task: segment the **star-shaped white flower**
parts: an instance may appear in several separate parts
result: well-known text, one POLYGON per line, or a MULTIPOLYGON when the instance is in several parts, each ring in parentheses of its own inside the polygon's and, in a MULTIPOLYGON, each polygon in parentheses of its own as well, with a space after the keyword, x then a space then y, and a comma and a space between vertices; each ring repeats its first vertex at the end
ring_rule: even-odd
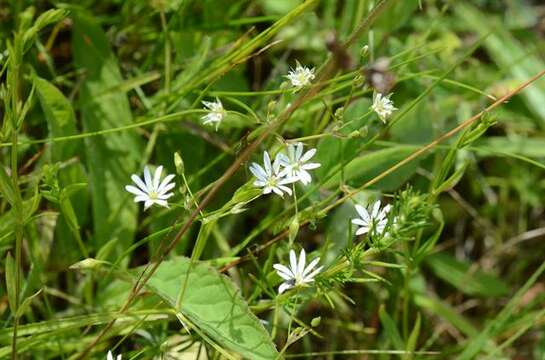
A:
POLYGON ((306 257, 305 250, 302 248, 298 260, 294 250, 290 250, 290 266, 288 267, 281 264, 274 264, 273 267, 279 276, 285 280, 279 287, 277 291, 281 294, 288 289, 299 286, 303 286, 314 281, 314 277, 322 270, 323 266, 314 269, 321 258, 318 257, 313 260, 306 267, 306 257))
POLYGON ((387 119, 391 116, 392 113, 398 109, 393 106, 393 101, 389 99, 392 94, 385 96, 379 93, 376 93, 373 99, 372 110, 377 113, 380 119, 385 123, 387 119))
POLYGON ((203 125, 215 124, 216 132, 220 124, 226 114, 226 113, 220 100, 217 97, 215 102, 201 101, 208 113, 200 118, 203 120, 203 125))
POLYGON ((159 166, 156 170, 152 179, 149 168, 145 165, 144 172, 144 181, 135 174, 131 176, 132 181, 138 186, 126 185, 125 190, 135 195, 134 202, 144 202, 145 209, 148 209, 151 205, 156 204, 164 207, 168 207, 167 199, 174 195, 170 190, 175 187, 175 183, 170 181, 176 176, 171 174, 167 176, 161 181, 160 180, 163 167, 159 166))
POLYGON ((370 232, 373 228, 377 234, 381 235, 383 232, 388 222, 387 215, 391 208, 391 205, 387 205, 381 210, 381 203, 379 199, 370 208, 369 206, 370 211, 362 206, 360 205, 355 205, 356 210, 361 218, 352 219, 352 223, 361 227, 356 231, 356 235, 361 235, 370 232))
POLYGON ((249 169, 256 178, 254 185, 258 187, 263 187, 263 194, 268 194, 273 192, 282 197, 283 197, 284 193, 291 195, 292 193, 291 189, 284 185, 296 182, 298 178, 286 176, 286 171, 281 171, 281 157, 277 155, 272 165, 269 154, 265 151, 263 155, 263 167, 255 162, 251 164, 249 169))
POLYGON ((288 145, 288 156, 281 154, 281 162, 289 176, 295 177, 305 185, 310 183, 312 179, 310 173, 306 170, 314 170, 322 165, 318 163, 306 163, 317 153, 315 148, 309 150, 303 154, 303 143, 298 143, 288 145))
POLYGON ((295 70, 291 69, 286 77, 290 80, 292 86, 299 90, 304 87, 310 85, 312 80, 315 78, 314 72, 314 68, 311 69, 307 67, 303 66, 297 62, 295 70))
POLYGON ((111 351, 108 351, 107 358, 107 360, 122 360, 122 356, 121 354, 117 355, 114 359, 114 356, 111 351))

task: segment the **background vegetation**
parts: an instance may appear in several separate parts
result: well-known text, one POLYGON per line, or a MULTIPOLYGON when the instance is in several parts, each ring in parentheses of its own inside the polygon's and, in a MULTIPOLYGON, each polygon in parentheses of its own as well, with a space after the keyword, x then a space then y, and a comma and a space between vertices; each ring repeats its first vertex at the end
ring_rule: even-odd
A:
POLYGON ((296 357, 309 359, 376 358, 544 359, 545 351, 544 225, 545 80, 532 77, 545 69, 545 8, 540 1, 494 0, 441 1, 437 0, 156 0, 52 2, 15 0, 0 2, 0 89, 2 122, 0 152, 0 255, 4 280, 0 289, 0 357, 47 359, 105 358, 108 349, 126 359, 268 359, 296 357), (321 163, 310 185, 293 184, 294 196, 261 195, 248 168, 251 162, 262 163, 262 152, 278 153, 293 139, 318 150, 312 161, 321 163), (134 173, 141 177, 145 165, 164 167, 177 184, 169 208, 155 206, 145 211, 125 189, 134 173), (323 268, 313 284, 278 294, 279 277, 271 265, 288 263, 288 252, 305 248, 308 260, 319 256, 323 268), (355 204, 367 205, 378 199, 392 205, 387 234, 354 235, 355 204), (312 86, 294 92, 286 76, 298 63, 316 69, 312 86), (397 109, 384 125, 370 109, 375 92, 391 95, 397 109), (228 113, 218 127, 202 125, 203 102, 220 99, 228 113), (531 79, 532 83, 523 91, 518 87, 531 79))

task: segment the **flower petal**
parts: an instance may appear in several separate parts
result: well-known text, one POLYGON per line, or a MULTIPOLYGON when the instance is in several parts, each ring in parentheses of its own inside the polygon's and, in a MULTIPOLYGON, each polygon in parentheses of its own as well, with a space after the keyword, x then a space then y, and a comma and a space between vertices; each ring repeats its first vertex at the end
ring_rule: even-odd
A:
POLYGON ((316 148, 313 148, 309 150, 301 157, 300 161, 302 162, 305 162, 311 159, 315 154, 317 150, 316 148))
POLYGON ((281 284, 278 289, 279 294, 281 294, 287 290, 293 287, 294 286, 287 282, 285 282, 281 284))
POLYGON ((301 249, 299 257, 298 266, 298 273, 299 275, 303 273, 305 269, 306 261, 306 253, 304 249, 301 249))
POLYGON ((139 179, 139 177, 136 174, 132 174, 134 175, 131 175, 131 179, 142 191, 146 193, 149 191, 147 187, 140 177, 139 179))
POLYGON ((360 228, 356 231, 355 235, 361 235, 365 234, 369 232, 369 227, 365 226, 364 226, 360 228))
POLYGON ((146 194, 146 193, 136 187, 131 185, 127 185, 126 187, 125 185, 125 190, 135 195, 140 196, 145 196, 146 194))
POLYGON ((146 187, 150 192, 153 188, 154 190, 153 185, 149 168, 147 167, 149 166, 145 166, 144 171, 144 178, 146 186, 146 187))
POLYGON ((316 257, 318 258, 313 259, 309 264, 304 270, 302 274, 302 277, 306 277, 314 268, 318 263, 320 261, 320 257, 316 257))
POLYGON ((154 174, 153 183, 153 187, 155 191, 158 191, 159 186, 160 182, 160 179, 163 168, 163 166, 158 166, 154 174))
POLYGON ((294 250, 290 250, 289 254, 290 260, 290 265, 292 273, 295 275, 298 273, 297 261, 297 257, 295 252, 294 250))
MULTIPOLYGON (((175 176, 174 174, 170 174, 165 177, 158 187, 158 188, 157 192, 159 193, 167 191, 166 188, 171 182, 172 178, 173 180, 175 176)), ((173 186, 175 186, 175 183, 172 183, 173 186)), ((171 186, 170 188, 172 188, 171 186)))

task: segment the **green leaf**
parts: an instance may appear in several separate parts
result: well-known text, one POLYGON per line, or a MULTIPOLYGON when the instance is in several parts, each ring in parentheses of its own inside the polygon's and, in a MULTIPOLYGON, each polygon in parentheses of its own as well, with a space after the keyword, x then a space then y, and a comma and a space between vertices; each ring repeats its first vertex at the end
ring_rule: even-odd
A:
POLYGON ((418 313, 416 321, 412 331, 407 342, 406 351, 410 353, 406 357, 405 355, 405 359, 411 359, 414 357, 411 353, 415 351, 416 347, 416 346, 420 332, 421 324, 421 318, 420 313, 418 313))
POLYGON ((178 259, 163 262, 159 267, 148 283, 148 288, 161 297, 171 306, 182 313, 215 341, 249 359, 277 359, 278 353, 269 335, 260 322, 258 318, 254 316, 230 279, 220 274, 214 269, 200 262, 193 263, 190 267, 191 260, 187 258, 176 258, 178 259), (183 299, 178 299, 183 288, 187 274, 187 283, 183 299))
POLYGON ((405 347, 401 335, 398 330, 395 322, 389 314, 385 310, 384 306, 381 306, 379 310, 379 315, 380 321, 384 329, 385 333, 387 337, 393 344, 396 349, 404 349, 405 347))
MULTIPOLYGON (((124 186, 130 182, 130 175, 137 171, 142 152, 138 136, 132 132, 118 132, 102 137, 85 138, 85 147, 90 187, 92 191, 92 207, 95 233, 93 238, 97 248, 113 238, 119 239, 119 249, 128 247, 132 242, 136 226, 137 207, 124 190, 124 186)), ((99 24, 93 17, 80 10, 74 12, 74 28, 72 40, 72 47, 76 66, 86 73, 80 92, 80 99, 82 120, 85 131, 95 131, 132 124, 132 117, 126 93, 113 94, 99 100, 95 99, 103 92, 122 82, 122 78, 117 62, 108 45, 108 41, 99 24)))
MULTIPOLYGON (((410 155, 414 151, 414 147, 410 146, 396 146, 391 148, 380 150, 367 154, 361 156, 348 163, 344 170, 345 181, 352 186, 360 186, 387 170, 410 155)), ((392 191, 397 189, 415 173, 419 160, 415 160, 403 166, 379 181, 370 188, 376 188, 385 191, 392 191)), ((325 186, 330 188, 338 185, 340 181, 340 175, 336 175, 330 180, 326 182, 325 186)))
POLYGON ((21 304, 17 311, 17 312, 16 316, 19 317, 23 315, 29 307, 32 302, 42 291, 42 289, 39 289, 37 292, 30 296, 24 299, 21 304))
POLYGON ((472 268, 469 263, 460 261, 445 253, 438 253, 427 257, 425 262, 437 276, 455 287, 464 293, 471 295, 490 297, 496 297, 504 295, 509 292, 509 288, 506 283, 495 276, 472 268))
POLYGON ((415 304, 420 307, 428 310, 444 319, 467 336, 470 337, 474 337, 479 334, 479 330, 472 325, 470 321, 460 314, 450 305, 438 299, 422 294, 416 294, 414 297, 415 304))
POLYGON ((9 305, 12 313, 15 313, 17 308, 16 283, 16 265, 13 258, 9 252, 6 257, 5 264, 5 271, 6 287, 8 298, 9 305))
MULTIPOLYGON (((73 245, 75 239, 82 248, 79 232, 79 224, 84 224, 88 216, 87 206, 88 202, 88 194, 82 191, 74 195, 73 202, 79 205, 74 209, 69 198, 73 192, 87 187, 85 174, 81 162, 76 164, 60 169, 58 176, 64 197, 61 201, 60 206, 63 215, 59 220, 56 227, 55 246, 57 250, 52 255, 52 263, 62 266, 75 260, 80 254, 73 245)), ((71 103, 60 90, 46 80, 35 76, 33 80, 39 101, 47 122, 49 137, 59 137, 73 135, 77 133, 75 114, 71 103)), ((64 141, 62 142, 55 142, 49 145, 46 153, 52 162, 63 162, 79 155, 80 151, 78 142, 64 141)))
MULTIPOLYGON (((58 137, 72 135, 76 134, 76 130, 75 115, 72 106, 60 90, 46 80, 35 76, 34 81, 39 101, 47 121, 49 137, 58 137)), ((69 141, 63 141, 65 142, 53 143, 48 147, 51 154, 51 159, 53 162, 65 160, 75 155, 76 151, 76 143, 69 141)))
POLYGON ((7 174, 4 169, 0 164, 0 192, 6 199, 10 204, 13 207, 16 201, 16 194, 11 179, 7 174))
MULTIPOLYGON (((496 63, 501 70, 510 73, 512 77, 518 81, 522 82, 527 80, 545 68, 545 63, 537 56, 529 53, 528 45, 520 43, 506 30, 504 25, 497 19, 480 12, 478 9, 464 2, 457 2, 454 9, 459 18, 468 28, 473 30, 480 34, 480 36, 489 35, 484 41, 484 45, 489 54, 491 59, 496 63)), ((545 122, 545 108, 543 105, 545 102, 545 79, 542 78, 537 80, 530 86, 524 90, 521 94, 529 109, 543 122, 545 122)))

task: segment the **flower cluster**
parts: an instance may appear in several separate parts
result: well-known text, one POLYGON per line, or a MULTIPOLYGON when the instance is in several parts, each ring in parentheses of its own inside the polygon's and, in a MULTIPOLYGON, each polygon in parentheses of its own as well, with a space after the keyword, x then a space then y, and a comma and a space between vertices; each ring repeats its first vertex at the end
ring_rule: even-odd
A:
POLYGON ((205 107, 207 114, 201 117, 203 121, 203 125, 211 125, 215 124, 215 130, 217 131, 222 121, 226 114, 226 111, 224 110, 222 102, 217 98, 215 102, 202 101, 202 103, 205 107))
POLYGON ((304 87, 309 86, 311 82, 315 77, 314 72, 314 68, 310 68, 303 66, 297 62, 295 69, 291 69, 286 77, 291 83, 291 84, 295 89, 295 91, 298 91, 304 87))
POLYGON ((291 143, 288 147, 288 155, 281 153, 277 154, 272 164, 269 154, 265 151, 263 155, 263 166, 255 162, 251 164, 249 169, 256 178, 254 185, 263 188, 263 194, 268 194, 273 192, 282 197, 286 193, 291 196, 292 192, 286 185, 299 181, 305 185, 309 184, 312 179, 308 170, 312 170, 320 167, 320 163, 311 163, 307 162, 316 154, 316 148, 303 153, 303 143, 298 143, 294 145, 291 143))
POLYGON ((375 93, 373 97, 373 103, 371 109, 376 112, 380 119, 385 123, 387 119, 391 116, 393 112, 397 110, 393 105, 393 101, 389 99, 392 94, 385 96, 379 93, 375 93))

